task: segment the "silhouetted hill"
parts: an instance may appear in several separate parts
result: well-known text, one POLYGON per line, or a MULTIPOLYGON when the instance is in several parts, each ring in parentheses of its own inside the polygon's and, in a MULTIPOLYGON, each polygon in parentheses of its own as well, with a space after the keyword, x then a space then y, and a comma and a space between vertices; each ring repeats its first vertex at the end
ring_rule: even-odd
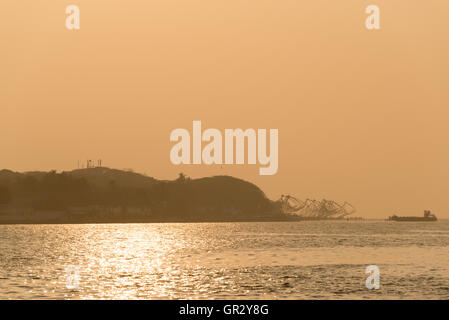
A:
POLYGON ((57 221, 66 221, 71 219, 75 221, 105 222, 114 221, 120 222, 161 221, 229 221, 277 219, 286 218, 279 211, 275 203, 268 199, 260 188, 249 182, 229 176, 218 176, 195 179, 191 179, 181 174, 178 179, 171 181, 163 181, 129 171, 98 167, 59 173, 52 172, 33 172, 19 173, 6 170, 0 171, 0 217, 15 215, 23 220, 41 221, 45 215, 51 213, 61 218, 57 221))
POLYGON ((3 183, 3 184, 8 183, 12 179, 14 179, 20 176, 21 176, 21 174, 16 172, 10 171, 12 170, 2 169, 4 170, 0 170, 0 184, 3 183))
POLYGON ((201 199, 201 205, 211 206, 220 203, 227 205, 236 205, 246 210, 257 210, 262 206, 266 208, 270 201, 266 197, 262 190, 252 183, 236 178, 229 176, 216 176, 212 177, 191 180, 192 188, 194 189, 197 199, 201 199))
POLYGON ((99 167, 95 168, 77 169, 66 173, 74 177, 79 178, 83 178, 87 180, 91 185, 99 187, 106 187, 112 182, 123 187, 144 188, 150 187, 155 184, 157 180, 151 177, 144 176, 144 175, 128 171, 107 168, 105 167, 99 167))

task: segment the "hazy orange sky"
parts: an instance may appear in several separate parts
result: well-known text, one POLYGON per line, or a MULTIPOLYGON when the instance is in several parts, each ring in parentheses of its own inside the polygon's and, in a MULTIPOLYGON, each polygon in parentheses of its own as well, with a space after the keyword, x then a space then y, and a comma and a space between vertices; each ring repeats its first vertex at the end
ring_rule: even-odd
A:
POLYGON ((156 0, 152 1, 84 0, 61 1, 3 0, 0 15, 0 109, 1 113, 0 146, 0 167, 18 171, 43 170, 70 170, 76 168, 78 160, 102 158, 105 167, 128 168, 162 179, 174 179, 181 170, 192 177, 221 174, 233 175, 257 183, 272 200, 288 192, 300 198, 323 198, 351 202, 363 217, 384 218, 394 213, 419 215, 425 209, 432 209, 440 218, 449 218, 449 2, 445 0, 369 0, 287 0, 283 1, 227 0, 156 0), (201 120, 204 128, 279 128, 279 170, 275 176, 258 176, 259 165, 229 166, 173 166, 169 159, 171 129, 180 128, 191 129, 193 120, 201 120), (81 30, 72 32, 65 28, 65 7, 70 4, 78 4, 81 11, 81 30), (378 4, 381 10, 381 31, 368 31, 365 27, 365 8, 370 4, 378 4))

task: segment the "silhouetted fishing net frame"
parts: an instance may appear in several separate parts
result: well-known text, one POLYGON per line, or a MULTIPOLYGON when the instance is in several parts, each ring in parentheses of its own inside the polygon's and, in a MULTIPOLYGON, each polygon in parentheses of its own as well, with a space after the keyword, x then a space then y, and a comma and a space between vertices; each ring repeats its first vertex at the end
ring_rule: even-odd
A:
POLYGON ((335 201, 323 199, 324 200, 307 199, 303 201, 296 198, 290 195, 282 195, 278 202, 280 203, 282 211, 286 214, 309 218, 343 218, 356 212, 354 206, 347 202, 340 204, 335 201))

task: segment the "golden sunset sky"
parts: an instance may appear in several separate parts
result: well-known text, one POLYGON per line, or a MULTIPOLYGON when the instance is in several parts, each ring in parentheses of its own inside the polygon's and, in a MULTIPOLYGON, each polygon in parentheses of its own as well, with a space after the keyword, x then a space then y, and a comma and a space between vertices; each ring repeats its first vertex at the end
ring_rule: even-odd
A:
POLYGON ((211 175, 228 174, 256 183, 272 200, 287 192, 301 198, 322 198, 351 202, 358 210, 358 215, 370 218, 384 218, 395 213, 419 215, 425 209, 433 210, 439 218, 449 218, 449 2, 445 0, 369 0, 270 0, 191 0, 67 1, 3 0, 0 13, 0 167, 18 171, 76 169, 78 160, 102 159, 105 166, 122 169, 127 167, 160 179, 174 179, 181 171, 194 178, 211 175), (259 165, 227 166, 173 166, 169 160, 170 132, 177 127, 192 130, 192 120, 201 120, 204 128, 274 128, 279 129, 279 170, 275 176, 258 176, 259 165), (65 28, 65 7, 77 3, 81 12, 81 30, 71 32, 65 28), (370 31, 365 28, 365 7, 376 3, 381 9, 381 30, 370 31))

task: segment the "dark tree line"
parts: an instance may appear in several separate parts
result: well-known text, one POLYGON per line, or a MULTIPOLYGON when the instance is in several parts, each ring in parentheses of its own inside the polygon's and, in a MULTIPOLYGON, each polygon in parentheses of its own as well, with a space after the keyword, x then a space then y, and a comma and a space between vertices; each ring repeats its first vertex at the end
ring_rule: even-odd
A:
POLYGON ((100 186, 91 184, 86 178, 75 177, 70 174, 52 172, 36 175, 24 174, 5 182, 0 181, 0 204, 10 204, 31 207, 37 209, 63 209, 73 206, 85 206, 90 205, 113 206, 142 207, 151 208, 155 215, 161 214, 174 217, 196 218, 212 214, 218 217, 226 215, 227 209, 234 208, 246 213, 258 213, 272 210, 272 202, 266 198, 259 188, 249 183, 230 177, 219 177, 205 178, 193 180, 180 173, 178 180, 170 181, 157 181, 144 187, 121 186, 115 180, 110 180, 108 184, 100 186))
POLYGON ((0 205, 9 204, 11 201, 11 192, 9 188, 5 186, 0 186, 0 205))

